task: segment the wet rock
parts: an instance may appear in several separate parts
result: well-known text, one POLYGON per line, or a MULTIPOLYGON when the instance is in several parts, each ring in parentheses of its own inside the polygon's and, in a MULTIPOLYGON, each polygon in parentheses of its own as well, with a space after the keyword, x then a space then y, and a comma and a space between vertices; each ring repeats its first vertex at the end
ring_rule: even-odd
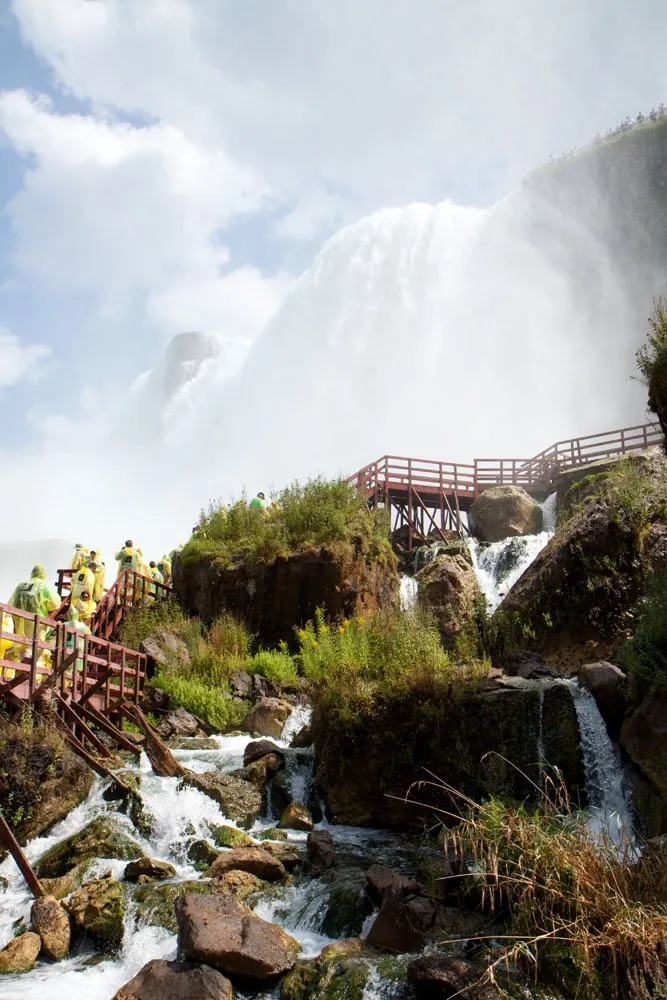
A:
POLYGON ((290 829, 304 831, 311 831, 314 825, 314 821, 309 809, 304 805, 293 801, 286 809, 281 816, 279 827, 283 829, 290 829))
POLYGON ((124 929, 125 897, 121 883, 108 876, 103 878, 87 883, 68 900, 67 907, 76 925, 90 934, 104 946, 113 951, 117 951, 122 943, 124 929))
POLYGON ((125 831, 117 819, 110 815, 104 815, 96 818, 80 831, 48 850, 38 861, 36 871, 40 878, 59 878, 82 862, 98 858, 130 860, 135 860, 143 855, 142 849, 125 831))
POLYGON ((286 876, 286 869, 282 862, 267 851, 259 847, 239 848, 223 852, 215 861, 207 873, 208 878, 215 879, 234 869, 247 872, 267 881, 280 881, 286 876))
POLYGON ((290 746, 295 749, 301 749, 310 747, 313 743, 313 733, 311 725, 307 724, 302 727, 293 737, 290 746))
POLYGON ((153 859, 146 857, 142 857, 128 864, 124 871, 123 877, 126 881, 133 882, 138 882, 140 878, 158 881, 165 880, 176 876, 176 870, 173 865, 166 862, 153 859))
POLYGON ((623 723, 620 740, 622 746, 649 786, 643 790, 640 816, 646 835, 653 836, 667 832, 667 769, 664 764, 667 757, 667 693, 649 693, 631 715, 623 723))
POLYGON ((180 957, 192 961, 204 963, 218 969, 227 975, 257 982, 265 982, 288 971, 294 966, 300 947, 297 941, 279 927, 258 917, 230 894, 207 896, 186 895, 176 899, 175 908, 178 925, 178 948, 180 957))
POLYGON ((162 722, 157 726, 157 731, 162 738, 167 739, 175 737, 190 737, 195 736, 199 729, 199 724, 197 719, 183 708, 179 707, 168 714, 162 722))
POLYGON ((360 954, 364 951, 365 943, 362 939, 358 938, 345 938, 334 942, 324 947, 317 959, 317 963, 324 963, 336 958, 344 957, 356 954, 360 954))
POLYGON ((214 891, 219 892, 231 892, 235 897, 241 901, 245 900, 249 897, 267 888, 267 882, 248 872, 239 870, 231 870, 215 880, 215 886, 214 891))
POLYGON ((281 982, 280 1000, 362 1000, 370 974, 370 968, 368 963, 355 954, 333 956, 328 960, 305 963, 299 963, 281 982))
POLYGON ((251 783, 217 772, 205 772, 201 774, 190 772, 182 778, 182 784, 197 788, 218 803, 224 815, 246 829, 250 828, 260 814, 262 803, 262 795, 251 783))
POLYGON ((288 835, 286 831, 275 828, 269 828, 257 834, 256 839, 263 841, 288 841, 288 835))
POLYGON ((367 937, 367 942, 383 950, 398 952, 411 952, 421 950, 425 943, 428 932, 434 925, 437 911, 434 903, 424 897, 416 897, 406 901, 401 890, 389 890, 384 895, 380 911, 373 924, 367 937))
POLYGON ((342 864, 321 874, 322 879, 325 883, 327 904, 322 923, 322 932, 332 938, 357 936, 361 933, 364 921, 372 912, 373 905, 365 892, 365 881, 363 869, 342 864))
POLYGON ((45 957, 54 961, 60 961, 65 959, 69 953, 71 932, 70 919, 66 911, 53 896, 45 896, 36 900, 31 909, 31 928, 34 933, 38 934, 41 940, 41 952, 45 957))
POLYGON ((246 847, 253 846, 253 840, 248 834, 234 827, 226 825, 215 825, 209 824, 208 828, 211 838, 217 847, 222 848, 227 848, 246 847))
POLYGON ((90 861, 85 861, 72 868, 63 876, 56 878, 41 878, 40 881, 46 894, 53 896, 60 901, 82 886, 84 882, 91 863, 90 861))
POLYGON ((283 813, 293 801, 293 797, 290 778, 286 771, 281 771, 274 776, 271 786, 271 799, 272 805, 279 815, 283 813))
POLYGON ((262 844, 262 849, 274 857, 279 859, 289 873, 301 864, 303 859, 296 845, 282 842, 264 841, 262 844))
POLYGON ((217 741, 214 737, 183 737, 169 740, 169 745, 172 750, 188 750, 192 751, 219 750, 219 745, 217 741))
POLYGON ((500 541, 508 537, 535 534, 542 530, 543 515, 539 504, 522 488, 514 485, 493 486, 483 492, 473 503, 468 515, 468 521, 471 532, 478 539, 488 542, 500 541))
POLYGON ((273 754, 269 754, 254 761, 238 771, 234 772, 233 776, 249 782, 255 787, 264 795, 272 778, 285 766, 283 757, 273 754))
POLYGON ((0 974, 15 974, 29 971, 34 968, 42 946, 41 939, 38 934, 27 931, 8 943, 0 952, 0 974))
POLYGON ((135 895, 137 906, 137 920, 140 925, 157 926, 162 927, 172 933, 177 933, 177 923, 174 911, 174 902, 180 896, 186 894, 210 894, 216 891, 216 884, 211 882, 190 880, 175 884, 155 883, 139 887, 135 895))
MULTIPOLYGON (((146 654, 148 658, 150 675, 157 670, 177 666, 187 666, 190 662, 190 655, 186 643, 167 629, 156 629, 153 634, 142 641, 139 649, 146 654), (152 665, 153 671, 150 670, 152 665)), ((169 708, 169 698, 161 692, 166 700, 166 704, 163 702, 154 707, 169 708)), ((152 701, 155 702, 155 694, 152 701)))
POLYGON ((380 906, 387 894, 391 892, 402 894, 419 891, 419 887, 414 881, 391 869, 374 863, 368 870, 365 875, 366 891, 369 897, 375 905, 380 906))
POLYGON ((23 844, 45 833, 64 818, 87 797, 93 783, 93 774, 84 762, 65 748, 58 748, 48 743, 41 744, 29 739, 7 738, 2 741, 2 766, 0 770, 0 798, 5 816, 19 842, 23 844))
POLYGON ((232 986, 229 980, 218 971, 207 966, 156 959, 146 964, 135 977, 123 986, 115 995, 113 1000, 232 1000, 232 986))
POLYGON ((330 868, 335 864, 336 856, 334 842, 330 832, 327 829, 309 832, 307 839, 307 853, 314 871, 321 871, 325 869, 330 868))
POLYGON ((579 677, 581 682, 591 693, 595 699, 599 710, 610 732, 617 739, 628 707, 627 677, 619 667, 605 661, 600 661, 594 663, 584 664, 579 671, 579 677))
POLYGON ((261 739, 249 742, 244 749, 243 762, 245 767, 251 763, 269 755, 274 755, 284 759, 284 751, 273 742, 267 739, 261 739))
POLYGON ((232 695, 237 698, 246 699, 251 697, 253 685, 253 678, 248 672, 240 670, 233 673, 230 680, 230 687, 232 695))
POLYGON ((451 864, 443 853, 426 859, 420 865, 417 872, 417 881, 421 888, 422 893, 431 899, 443 902, 446 901, 457 900, 464 879, 460 880, 453 877, 454 873, 451 864))
POLYGON ((455 906, 437 906, 436 911, 435 927, 437 931, 453 937, 468 939, 489 931, 490 921, 485 914, 473 911, 466 911, 455 906))
POLYGON ((153 712, 167 712, 172 706, 170 697, 162 688, 150 686, 146 689, 142 703, 142 709, 144 713, 153 712))
POLYGON ((473 965, 463 959, 441 955, 421 956, 409 964, 407 972, 408 980, 413 984, 418 995, 426 1000, 447 1000, 460 995, 473 1000, 497 1000, 498 994, 494 988, 486 985, 477 985, 481 977, 480 971, 473 965))
POLYGON ((415 578, 418 584, 419 604, 431 610, 444 637, 452 638, 460 632, 474 609, 480 593, 476 575, 468 556, 459 553, 454 555, 440 555, 418 572, 415 578))
POLYGON ((263 698, 250 710, 242 726, 249 732, 254 735, 280 738, 285 724, 292 712, 292 704, 277 698, 263 698))
POLYGON ((194 840, 188 847, 187 854, 188 859, 198 871, 205 871, 215 862, 222 852, 214 847, 206 840, 202 839, 194 840))

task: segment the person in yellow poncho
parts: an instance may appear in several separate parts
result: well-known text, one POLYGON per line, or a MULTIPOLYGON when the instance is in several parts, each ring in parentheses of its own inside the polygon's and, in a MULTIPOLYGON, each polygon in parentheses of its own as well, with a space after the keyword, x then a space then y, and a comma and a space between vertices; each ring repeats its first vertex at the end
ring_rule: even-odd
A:
POLYGON ((138 571, 138 559, 137 550, 135 550, 133 540, 127 539, 124 546, 114 556, 118 563, 118 568, 117 575, 120 576, 126 570, 133 570, 138 571))
MULTIPOLYGON (((17 609, 39 615, 46 618, 60 607, 61 602, 57 590, 47 583, 45 568, 40 564, 36 564, 33 568, 30 579, 17 585, 9 600, 9 604, 17 609)), ((13 617, 15 634, 25 636, 25 642, 14 642, 8 650, 6 658, 21 661, 35 633, 35 621, 17 615, 13 617)), ((38 625, 37 638, 42 642, 46 631, 46 626, 38 625)))
POLYGON ((84 566, 72 577, 71 586, 71 602, 79 599, 85 590, 90 595, 94 593, 96 581, 96 564, 92 563, 88 566, 84 566))
POLYGON ((80 543, 76 543, 74 554, 71 560, 69 568, 76 573, 85 565, 88 553, 88 549, 80 543))
POLYGON ((70 609, 76 610, 78 616, 78 620, 89 626, 93 617, 97 607, 97 603, 91 596, 88 591, 83 591, 80 596, 73 600, 70 605, 70 609))
POLYGON ((97 550, 91 549, 89 559, 87 564, 90 569, 94 563, 95 585, 91 595, 96 603, 100 601, 104 593, 105 587, 105 575, 106 569, 105 564, 101 557, 101 553, 97 550))

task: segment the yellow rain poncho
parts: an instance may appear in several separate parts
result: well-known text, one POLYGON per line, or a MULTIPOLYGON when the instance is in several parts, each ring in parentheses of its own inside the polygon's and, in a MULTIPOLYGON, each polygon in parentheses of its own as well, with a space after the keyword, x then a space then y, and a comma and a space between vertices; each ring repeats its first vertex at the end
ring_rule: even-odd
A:
POLYGON ((76 542, 74 554, 71 560, 69 568, 75 572, 77 572, 85 565, 88 554, 88 548, 76 542))
MULTIPOLYGON (((36 564, 33 568, 30 580, 18 584, 10 598, 9 604, 20 610, 47 617, 59 608, 61 603, 60 598, 56 590, 46 582, 46 573, 42 564, 36 564)), ((15 634, 25 636, 25 642, 12 644, 7 651, 7 659, 21 660, 27 650, 35 633, 34 626, 34 621, 18 616, 13 616, 15 634)), ((46 631, 46 626, 38 625, 37 638, 42 642, 46 631)))
POLYGON ((114 555, 118 563, 118 570, 117 575, 119 576, 126 570, 133 570, 138 571, 138 554, 135 548, 126 545, 114 555))
POLYGON ((95 600, 90 597, 87 601, 81 597, 79 597, 72 602, 69 610, 76 609, 78 616, 78 620, 81 621, 87 625, 90 625, 91 620, 96 610, 97 604, 95 600))
POLYGON ((72 578, 71 584, 72 588, 71 593, 71 600, 74 601, 80 598, 83 592, 87 591, 89 595, 93 595, 96 583, 96 577, 94 572, 87 567, 82 567, 80 571, 72 578))

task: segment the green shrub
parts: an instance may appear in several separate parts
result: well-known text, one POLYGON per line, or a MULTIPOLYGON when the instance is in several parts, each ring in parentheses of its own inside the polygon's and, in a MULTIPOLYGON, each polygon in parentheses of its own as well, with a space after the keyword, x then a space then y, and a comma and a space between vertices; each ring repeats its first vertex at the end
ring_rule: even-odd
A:
POLYGON ((636 676, 645 684, 656 690, 667 691, 667 575, 661 575, 654 583, 642 610, 632 639, 624 644, 620 652, 620 664, 627 672, 636 676))
POLYGON ((652 316, 648 320, 650 328, 646 342, 636 351, 636 359, 637 367, 640 373, 640 379, 649 387, 649 405, 653 408, 651 401, 652 390, 664 386, 667 382, 667 303, 660 297, 654 304, 654 310, 652 316))
POLYGON ((253 674, 259 674, 271 682, 288 688, 298 686, 299 678, 298 670, 293 658, 287 652, 280 650, 260 650, 248 663, 246 669, 253 674))
POLYGON ((458 665, 441 645, 439 630, 433 618, 420 609, 408 613, 396 610, 378 612, 368 619, 358 618, 343 621, 337 626, 328 625, 320 609, 314 622, 297 631, 303 672, 314 687, 317 701, 330 716, 342 725, 354 723, 371 712, 377 699, 410 699, 418 693, 423 700, 453 697, 476 686, 489 670, 486 662, 458 665))
POLYGON ((172 599, 164 601, 159 601, 149 607, 133 607, 126 611, 119 632, 119 643, 131 649, 139 650, 141 643, 159 628, 164 628, 179 636, 189 645, 202 632, 199 623, 185 615, 178 601, 172 599))
POLYGON ((344 481, 317 478, 302 484, 295 482, 278 493, 273 505, 264 511, 253 508, 243 499, 228 507, 216 502, 201 513, 197 531, 180 556, 187 565, 202 559, 217 559, 225 566, 232 566, 241 560, 272 562, 293 552, 307 551, 344 544, 352 544, 368 558, 391 559, 388 521, 383 512, 370 512, 363 497, 356 488, 344 481))
POLYGON ((164 690, 175 703, 198 716, 217 730, 225 730, 237 728, 248 711, 248 705, 234 701, 225 691, 211 686, 196 676, 173 672, 159 672, 153 679, 151 684, 164 690))

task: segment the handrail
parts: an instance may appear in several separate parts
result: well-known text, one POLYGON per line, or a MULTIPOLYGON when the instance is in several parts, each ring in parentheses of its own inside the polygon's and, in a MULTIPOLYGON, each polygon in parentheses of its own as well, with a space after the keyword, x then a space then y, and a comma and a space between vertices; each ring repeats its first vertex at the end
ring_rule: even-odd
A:
MULTIPOLYGON (((132 569, 125 569, 105 592, 99 602, 91 620, 91 630, 93 634, 108 638, 120 624, 125 610, 134 606, 168 598, 174 593, 172 588, 132 569)), ((67 592, 74 571, 67 569, 58 569, 58 587, 59 594, 66 599, 67 592)))

